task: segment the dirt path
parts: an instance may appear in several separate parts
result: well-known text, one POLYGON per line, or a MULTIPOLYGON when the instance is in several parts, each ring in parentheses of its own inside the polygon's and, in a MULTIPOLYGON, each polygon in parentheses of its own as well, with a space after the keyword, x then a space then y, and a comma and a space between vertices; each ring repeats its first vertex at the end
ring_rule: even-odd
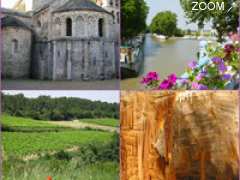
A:
POLYGON ((99 130, 112 132, 116 132, 119 133, 119 128, 115 127, 106 126, 98 125, 88 123, 80 122, 79 120, 76 120, 72 121, 60 121, 56 122, 52 121, 48 122, 51 124, 57 125, 65 127, 68 127, 78 129, 89 128, 99 130))
MULTIPOLYGON (((49 152, 46 152, 38 154, 36 153, 37 154, 32 154, 24 156, 22 159, 24 161, 36 160, 40 158, 41 157, 45 156, 47 154, 51 156, 52 156, 58 153, 60 151, 53 151, 49 152)), ((78 146, 73 146, 73 147, 65 149, 64 151, 67 152, 76 152, 80 149, 79 148, 78 146)))

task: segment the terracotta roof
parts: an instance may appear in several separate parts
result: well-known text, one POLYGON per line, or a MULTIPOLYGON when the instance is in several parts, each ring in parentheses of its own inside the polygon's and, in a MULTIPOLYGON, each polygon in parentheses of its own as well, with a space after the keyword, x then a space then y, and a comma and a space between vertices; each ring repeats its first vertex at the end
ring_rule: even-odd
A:
POLYGON ((69 0, 69 1, 65 3, 65 4, 54 11, 55 12, 62 12, 78 10, 86 10, 91 11, 104 12, 110 14, 112 13, 110 13, 90 0, 69 0))
POLYGON ((12 16, 4 16, 1 21, 1 27, 19 27, 30 30, 31 31, 32 29, 23 22, 20 20, 12 16))

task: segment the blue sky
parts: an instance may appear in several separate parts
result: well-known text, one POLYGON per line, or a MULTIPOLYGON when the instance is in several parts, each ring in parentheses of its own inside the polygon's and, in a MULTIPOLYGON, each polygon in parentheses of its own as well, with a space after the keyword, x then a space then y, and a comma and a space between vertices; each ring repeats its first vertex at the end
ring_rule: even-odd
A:
POLYGON ((108 102, 110 103, 115 102, 119 103, 119 99, 120 93, 119 91, 3 91, 4 94, 14 95, 17 94, 24 94, 26 97, 35 98, 42 95, 46 96, 57 97, 77 97, 92 100, 94 101, 97 100, 104 102, 108 102))
MULTIPOLYGON (((195 24, 187 24, 187 18, 185 18, 184 12, 181 7, 180 2, 180 0, 145 0, 150 9, 149 16, 148 14, 147 24, 150 24, 153 18, 158 12, 163 11, 169 10, 176 13, 178 17, 178 27, 184 29, 188 29, 188 28, 196 30, 197 29, 197 25, 195 24)), ((207 29, 209 29, 209 25, 208 24, 207 29)))

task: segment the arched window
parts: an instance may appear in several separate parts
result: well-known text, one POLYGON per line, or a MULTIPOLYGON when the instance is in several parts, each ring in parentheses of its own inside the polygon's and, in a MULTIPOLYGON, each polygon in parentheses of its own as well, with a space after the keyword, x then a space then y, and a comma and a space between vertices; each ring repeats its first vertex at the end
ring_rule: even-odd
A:
POLYGON ((110 4, 109 2, 110 6, 113 6, 113 0, 110 0, 110 4))
POLYGON ((117 24, 121 23, 120 22, 120 14, 121 13, 117 12, 117 24))
POLYGON ((67 18, 66 21, 66 36, 72 36, 72 22, 71 18, 67 18))
POLYGON ((113 16, 113 22, 115 25, 115 16, 114 11, 111 12, 113 16))
POLYGON ((103 37, 103 29, 104 21, 101 17, 101 19, 99 19, 98 24, 98 31, 99 29, 98 33, 99 31, 99 37, 103 37))
POLYGON ((17 53, 19 46, 18 48, 19 44, 18 46, 18 40, 14 39, 12 41, 12 53, 17 53))
POLYGON ((40 29, 41 27, 41 21, 39 19, 37 22, 37 25, 40 29))

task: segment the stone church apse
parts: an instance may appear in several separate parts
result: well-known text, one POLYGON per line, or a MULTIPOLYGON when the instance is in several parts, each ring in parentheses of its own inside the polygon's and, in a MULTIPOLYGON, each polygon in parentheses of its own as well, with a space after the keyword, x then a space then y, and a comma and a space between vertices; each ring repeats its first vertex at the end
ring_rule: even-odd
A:
POLYGON ((233 180, 238 179, 238 161, 239 157, 238 148, 238 124, 239 115, 238 92, 228 91, 222 91, 214 92, 210 91, 194 92, 175 92, 171 91, 159 92, 136 92, 126 91, 121 93, 121 176, 120 180, 233 180))

